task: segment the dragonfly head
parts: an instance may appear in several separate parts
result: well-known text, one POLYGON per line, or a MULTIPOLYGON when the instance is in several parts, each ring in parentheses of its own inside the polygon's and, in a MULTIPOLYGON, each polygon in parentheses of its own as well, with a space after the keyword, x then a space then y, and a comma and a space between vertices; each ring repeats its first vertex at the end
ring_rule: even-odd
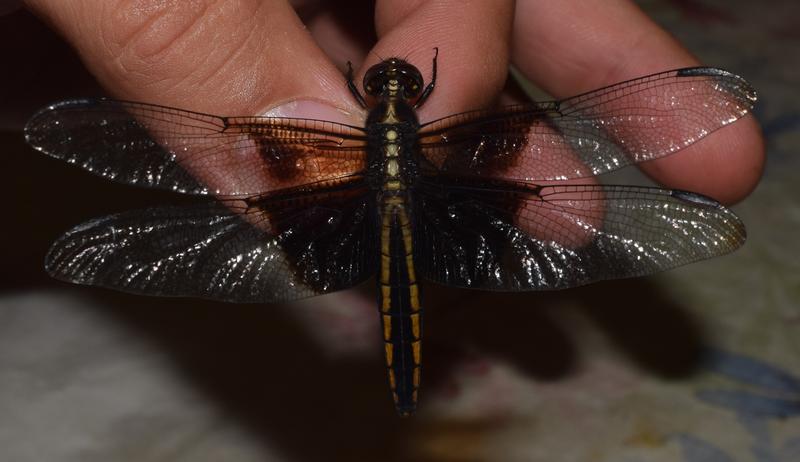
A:
POLYGON ((391 58, 373 66, 366 72, 363 83, 365 92, 370 95, 377 97, 388 96, 399 96, 406 99, 411 99, 419 95, 423 88, 423 79, 421 74, 416 67, 401 59, 397 58, 391 58))

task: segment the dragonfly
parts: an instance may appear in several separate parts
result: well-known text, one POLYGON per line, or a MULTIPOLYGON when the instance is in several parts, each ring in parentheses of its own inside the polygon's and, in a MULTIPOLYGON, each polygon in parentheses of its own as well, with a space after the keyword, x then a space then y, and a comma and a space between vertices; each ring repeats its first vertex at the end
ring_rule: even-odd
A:
POLYGON ((395 408, 402 417, 416 412, 420 384, 423 282, 468 289, 520 292, 569 288, 603 280, 643 276, 734 251, 744 243, 747 234, 739 217, 713 199, 692 192, 641 186, 601 184, 595 176, 673 154, 749 113, 756 101, 756 91, 742 78, 720 68, 696 67, 659 72, 560 100, 470 111, 420 124, 415 111, 435 92, 438 49, 427 86, 417 67, 398 57, 385 60, 368 69, 359 92, 350 67, 345 84, 368 114, 362 127, 313 119, 251 116, 224 117, 146 103, 103 99, 73 99, 50 105, 33 116, 24 128, 27 141, 34 149, 115 182, 197 196, 195 202, 178 206, 165 204, 90 220, 71 229, 53 244, 44 260, 47 272, 59 280, 146 295, 193 297, 240 303, 286 302, 347 289, 375 277, 385 363, 395 408))

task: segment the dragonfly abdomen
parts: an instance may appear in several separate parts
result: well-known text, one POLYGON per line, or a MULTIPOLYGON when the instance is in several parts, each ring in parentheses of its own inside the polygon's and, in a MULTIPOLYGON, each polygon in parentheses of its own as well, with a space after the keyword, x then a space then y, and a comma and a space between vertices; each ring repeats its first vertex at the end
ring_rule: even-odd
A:
POLYGON ((382 208, 380 272, 378 280, 379 288, 379 303, 389 381, 396 409, 400 415, 406 416, 413 414, 416 408, 420 379, 421 315, 420 295, 414 267, 412 231, 404 195, 387 196, 383 201, 382 208))

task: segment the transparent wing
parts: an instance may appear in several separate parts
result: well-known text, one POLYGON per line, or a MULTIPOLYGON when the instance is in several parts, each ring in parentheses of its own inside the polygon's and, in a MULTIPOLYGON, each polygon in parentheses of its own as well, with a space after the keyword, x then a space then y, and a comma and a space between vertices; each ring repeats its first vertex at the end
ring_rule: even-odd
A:
POLYGON ((418 270, 426 279, 450 286, 511 291, 559 289, 582 285, 595 281, 647 275, 692 262, 728 253, 741 246, 745 240, 745 229, 738 217, 715 201, 693 193, 635 186, 575 185, 553 186, 509 185, 462 186, 452 185, 448 188, 431 185, 421 187, 416 197, 417 210, 423 217, 416 222, 417 249, 430 257, 418 260, 418 270))
POLYGON ((489 177, 523 181, 559 180, 592 176, 612 171, 627 165, 663 157, 694 143, 715 130, 740 118, 751 110, 756 100, 756 93, 746 80, 727 71, 711 68, 689 68, 658 73, 613 85, 564 100, 503 108, 499 110, 470 112, 452 116, 423 125, 420 135, 421 154, 426 166, 444 174, 489 177))
POLYGON ((221 117, 149 104, 102 99, 92 100, 64 101, 44 109, 32 117, 25 127, 26 140, 35 148, 51 156, 79 166, 93 173, 118 182, 194 194, 247 195, 293 187, 312 181, 343 178, 365 170, 365 136, 361 129, 331 122, 303 119, 256 117, 221 117))
POLYGON ((147 295, 199 297, 234 302, 275 302, 293 300, 352 287, 373 274, 377 263, 374 212, 364 188, 330 192, 310 193, 303 197, 259 197, 234 201, 208 201, 184 207, 165 207, 127 212, 93 220, 72 229, 53 244, 46 258, 46 268, 51 275, 62 280, 147 295))

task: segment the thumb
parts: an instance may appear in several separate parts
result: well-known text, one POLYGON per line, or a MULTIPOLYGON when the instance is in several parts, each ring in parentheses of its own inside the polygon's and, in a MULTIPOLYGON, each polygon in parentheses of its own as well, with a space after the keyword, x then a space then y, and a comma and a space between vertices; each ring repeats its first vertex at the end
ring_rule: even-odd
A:
MULTIPOLYGON (((314 117, 316 111, 333 112, 326 105, 358 112, 343 84, 344 79, 315 43, 289 4, 283 0, 233 0, 222 2, 207 0, 184 2, 97 0, 28 0, 27 5, 60 32, 77 50, 87 67, 115 98, 144 101, 222 115, 253 115, 287 102, 306 100, 312 104, 294 105, 279 115, 290 116, 289 112, 304 110, 303 117, 314 117)), ((358 119, 354 116, 335 116, 345 123, 358 119)))

